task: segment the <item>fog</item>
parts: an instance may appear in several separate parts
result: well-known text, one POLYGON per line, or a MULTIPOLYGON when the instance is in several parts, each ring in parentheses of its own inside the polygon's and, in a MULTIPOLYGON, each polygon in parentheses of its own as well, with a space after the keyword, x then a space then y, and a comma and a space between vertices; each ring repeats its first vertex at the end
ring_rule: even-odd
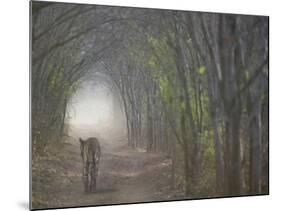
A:
POLYGON ((68 113, 67 120, 70 126, 70 135, 77 137, 87 138, 90 136, 94 136, 107 139, 116 138, 124 135, 124 125, 125 121, 121 106, 117 97, 112 94, 112 92, 105 83, 99 83, 91 81, 89 82, 84 82, 72 98, 68 106, 68 113))

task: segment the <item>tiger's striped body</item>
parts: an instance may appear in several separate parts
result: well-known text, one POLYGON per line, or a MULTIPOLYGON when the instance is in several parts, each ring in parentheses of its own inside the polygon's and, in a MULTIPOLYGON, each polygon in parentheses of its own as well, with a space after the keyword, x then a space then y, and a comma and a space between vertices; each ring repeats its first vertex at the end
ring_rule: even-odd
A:
POLYGON ((85 192, 95 192, 96 190, 98 173, 100 157, 101 151, 99 142, 97 138, 93 137, 92 137, 85 140, 79 139, 80 143, 81 155, 83 162, 83 175, 82 179, 84 184, 85 192))

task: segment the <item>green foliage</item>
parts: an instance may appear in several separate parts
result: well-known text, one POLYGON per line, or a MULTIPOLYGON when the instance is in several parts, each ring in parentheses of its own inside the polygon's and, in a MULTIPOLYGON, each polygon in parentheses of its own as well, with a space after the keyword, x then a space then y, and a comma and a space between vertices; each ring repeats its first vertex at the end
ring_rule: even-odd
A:
MULTIPOLYGON (((148 48, 149 50, 144 54, 140 51, 138 49, 139 46, 133 46, 129 47, 129 58, 134 62, 144 67, 144 69, 150 70, 147 72, 149 75, 158 86, 159 93, 164 103, 170 107, 174 107, 176 103, 174 95, 175 96, 177 92, 177 87, 178 87, 175 83, 176 67, 173 55, 173 51, 168 44, 168 38, 165 36, 159 37, 155 37, 151 35, 146 35, 148 36, 147 41, 148 48)), ((169 35, 172 37, 172 34, 169 35)))
POLYGON ((158 37, 149 36, 147 40, 148 44, 149 45, 151 50, 151 54, 148 55, 147 59, 146 66, 150 68, 156 68, 161 69, 167 71, 172 70, 172 72, 175 68, 175 63, 173 55, 173 51, 168 44, 168 39, 166 36, 158 37))
POLYGON ((53 97, 59 97, 60 93, 61 95, 62 93, 64 98, 68 98, 72 96, 80 86, 81 82, 82 81, 78 80, 73 83, 71 83, 67 80, 65 80, 67 72, 66 72, 64 67, 63 66, 57 67, 54 64, 53 66, 49 66, 48 71, 50 75, 49 74, 48 81, 48 88, 53 97))
POLYGON ((155 56, 151 56, 150 59, 149 57, 147 63, 149 67, 154 68, 156 68, 158 66, 157 63, 157 58, 156 60, 155 56))
POLYGON ((200 66, 197 70, 197 71, 200 75, 204 75, 206 71, 206 67, 204 66, 200 66))
POLYGON ((63 67, 59 67, 53 66, 52 69, 51 69, 48 71, 50 75, 49 78, 48 82, 48 86, 53 95, 55 95, 55 97, 60 90, 61 84, 65 76, 64 75, 64 69, 63 67))
POLYGON ((180 102, 180 109, 182 114, 185 113, 186 107, 185 103, 182 99, 180 102))
POLYGON ((215 178, 216 174, 215 169, 216 169, 215 164, 215 152, 214 143, 212 139, 213 135, 211 130, 207 129, 206 129, 199 135, 199 139, 202 144, 202 148, 204 149, 204 153, 202 155, 202 171, 195 191, 198 195, 203 196, 207 196, 205 197, 211 196, 215 194, 215 178))
POLYGON ((159 81, 160 93, 163 100, 166 104, 172 104, 172 97, 173 93, 172 93, 173 91, 171 85, 167 79, 163 77, 159 79, 159 81))
POLYGON ((68 85, 68 89, 66 91, 66 96, 69 98, 76 92, 79 87, 81 83, 81 80, 78 80, 76 81, 72 84, 69 86, 68 85))
POLYGON ((131 62, 136 64, 141 65, 145 63, 146 63, 146 56, 140 52, 142 51, 139 50, 140 45, 139 47, 136 43, 135 45, 131 46, 128 47, 128 57, 131 62))

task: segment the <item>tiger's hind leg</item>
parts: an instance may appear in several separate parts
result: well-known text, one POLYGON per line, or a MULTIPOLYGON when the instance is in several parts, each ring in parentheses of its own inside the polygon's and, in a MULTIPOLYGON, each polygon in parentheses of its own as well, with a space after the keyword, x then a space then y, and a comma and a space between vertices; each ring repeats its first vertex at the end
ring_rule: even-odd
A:
POLYGON ((91 168, 91 172, 90 170, 91 174, 91 179, 90 188, 90 192, 95 192, 97 188, 97 181, 98 167, 97 163, 92 163, 91 168))

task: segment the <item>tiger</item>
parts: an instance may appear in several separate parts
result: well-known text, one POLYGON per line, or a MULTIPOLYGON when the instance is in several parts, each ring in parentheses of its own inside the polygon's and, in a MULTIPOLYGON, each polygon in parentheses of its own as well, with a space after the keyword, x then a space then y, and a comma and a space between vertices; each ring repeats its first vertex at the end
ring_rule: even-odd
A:
POLYGON ((91 137, 86 140, 79 138, 80 143, 81 155, 83 163, 83 171, 82 180, 84 184, 84 190, 85 192, 89 192, 91 193, 96 191, 98 173, 100 157, 101 155, 101 149, 100 144, 97 138, 93 137, 91 137))

